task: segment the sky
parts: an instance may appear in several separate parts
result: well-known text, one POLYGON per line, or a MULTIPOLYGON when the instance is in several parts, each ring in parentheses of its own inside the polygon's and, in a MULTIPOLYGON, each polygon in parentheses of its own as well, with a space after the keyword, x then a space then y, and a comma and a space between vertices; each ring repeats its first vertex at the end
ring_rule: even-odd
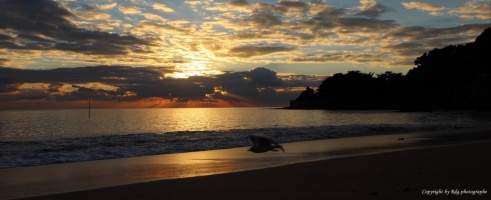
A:
POLYGON ((378 73, 389 71, 405 73, 413 67, 415 58, 430 50, 453 44, 471 43, 486 28, 491 26, 491 0, 438 0, 418 1, 396 0, 312 0, 302 1, 264 0, 260 1, 244 0, 185 0, 181 1, 121 0, 0 0, 0 109, 15 109, 84 108, 88 99, 92 99, 96 107, 120 108, 133 107, 223 107, 246 106, 287 106, 290 99, 295 99, 305 87, 316 87, 329 75, 355 70, 378 73))

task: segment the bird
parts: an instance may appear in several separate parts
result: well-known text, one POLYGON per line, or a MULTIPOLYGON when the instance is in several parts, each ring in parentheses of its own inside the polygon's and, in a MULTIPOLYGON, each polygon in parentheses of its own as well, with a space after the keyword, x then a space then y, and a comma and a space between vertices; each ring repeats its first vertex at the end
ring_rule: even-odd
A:
POLYGON ((280 145, 272 140, 266 137, 260 136, 249 135, 248 137, 250 138, 253 143, 253 146, 247 151, 250 151, 256 153, 263 153, 271 150, 274 151, 279 151, 276 149, 280 149, 284 152, 285 152, 284 148, 280 145))

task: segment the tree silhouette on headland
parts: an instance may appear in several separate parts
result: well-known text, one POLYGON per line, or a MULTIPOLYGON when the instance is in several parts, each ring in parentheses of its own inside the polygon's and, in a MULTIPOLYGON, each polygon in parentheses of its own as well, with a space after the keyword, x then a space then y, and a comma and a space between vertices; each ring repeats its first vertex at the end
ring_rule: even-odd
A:
POLYGON ((401 73, 386 72, 375 76, 371 73, 363 73, 359 71, 350 71, 345 74, 339 73, 325 79, 315 92, 309 87, 295 100, 291 101, 290 108, 331 109, 388 109, 409 110, 413 111, 420 110, 449 109, 491 109, 491 27, 485 30, 474 42, 460 45, 451 45, 438 49, 434 49, 417 58, 414 62, 416 66, 405 75, 401 73))

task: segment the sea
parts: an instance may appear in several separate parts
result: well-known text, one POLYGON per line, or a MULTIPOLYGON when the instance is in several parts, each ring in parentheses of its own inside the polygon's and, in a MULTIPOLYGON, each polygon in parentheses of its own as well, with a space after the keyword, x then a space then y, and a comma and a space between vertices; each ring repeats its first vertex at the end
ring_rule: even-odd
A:
POLYGON ((280 143, 374 135, 476 128, 491 127, 491 112, 461 111, 406 112, 371 110, 336 111, 328 110, 297 110, 260 107, 262 108, 198 108, 100 109, 85 110, 81 109, 65 110, 0 110, 0 168, 7 168, 119 158, 221 149, 249 146, 252 144, 247 135, 258 135, 268 137, 280 143))

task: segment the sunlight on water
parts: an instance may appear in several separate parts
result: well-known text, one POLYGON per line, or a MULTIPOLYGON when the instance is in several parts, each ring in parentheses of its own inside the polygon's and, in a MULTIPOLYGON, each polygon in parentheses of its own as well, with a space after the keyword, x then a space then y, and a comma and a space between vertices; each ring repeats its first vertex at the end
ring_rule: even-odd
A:
MULTIPOLYGON (((315 110, 292 110, 261 108, 180 108, 178 109, 93 109, 89 120, 88 110, 52 110, 18 111, 0 111, 0 168, 107 159, 219 149, 250 146, 251 142, 246 135, 260 135, 272 138, 279 143, 360 136, 388 134, 396 134, 412 132, 484 127, 491 127, 491 113, 465 111, 453 112, 406 113, 387 111, 337 111, 315 110)), ((205 166, 208 162, 218 162, 217 160, 195 160, 205 166)))
POLYGON ((472 112, 414 113, 401 113, 386 111, 336 111, 314 110, 286 110, 262 108, 184 108, 180 109, 93 109, 89 120, 87 110, 53 110, 31 111, 0 111, 0 141, 25 141, 48 140, 67 138, 92 137, 149 133, 156 134, 175 132, 212 132, 228 130, 260 129, 277 128, 309 128, 323 126, 348 126, 377 125, 419 125, 438 124, 442 126, 469 125, 487 124, 489 116, 483 118, 472 112))

